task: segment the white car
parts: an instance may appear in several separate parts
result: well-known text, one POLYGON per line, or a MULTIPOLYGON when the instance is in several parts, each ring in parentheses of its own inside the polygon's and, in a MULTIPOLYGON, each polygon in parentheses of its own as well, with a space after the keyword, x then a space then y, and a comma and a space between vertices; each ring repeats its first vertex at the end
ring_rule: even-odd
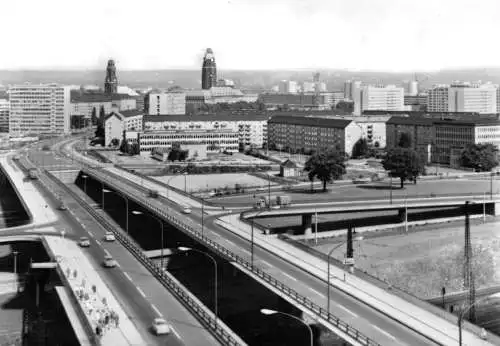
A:
POLYGON ((152 328, 154 332, 156 335, 169 334, 171 331, 171 329, 169 325, 164 318, 156 318, 153 320, 152 327, 152 328))
POLYGON ((90 241, 88 237, 81 237, 79 241, 79 245, 82 247, 90 247, 90 241))
POLYGON ((104 266, 104 267, 109 268, 113 268, 117 266, 117 264, 116 260, 113 259, 112 256, 108 255, 106 255, 103 262, 104 266))
POLYGON ((191 213, 191 209, 189 208, 184 208, 182 212, 185 214, 190 214, 191 213))
POLYGON ((106 232, 104 237, 105 241, 112 242, 116 240, 116 239, 113 233, 111 232, 106 232))

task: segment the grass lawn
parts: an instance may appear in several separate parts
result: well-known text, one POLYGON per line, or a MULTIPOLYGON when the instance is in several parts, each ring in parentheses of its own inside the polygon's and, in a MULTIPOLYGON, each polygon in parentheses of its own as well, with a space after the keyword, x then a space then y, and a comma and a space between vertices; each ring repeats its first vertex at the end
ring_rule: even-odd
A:
MULTIPOLYGON (((412 230, 409 234, 369 237, 355 244, 355 250, 356 266, 401 288, 421 298, 427 298, 439 296, 442 287, 446 287, 447 292, 462 290, 462 266, 464 238, 464 226, 456 223, 454 226, 436 225, 435 229, 418 231, 412 230)), ((477 288, 500 284, 500 274, 496 272, 500 264, 500 221, 476 225, 471 225, 471 238, 474 259, 473 264, 477 288)), ((316 249, 326 253, 334 246, 334 241, 327 242, 323 241, 316 249)), ((339 259, 343 257, 345 246, 333 252, 333 256, 339 259)))

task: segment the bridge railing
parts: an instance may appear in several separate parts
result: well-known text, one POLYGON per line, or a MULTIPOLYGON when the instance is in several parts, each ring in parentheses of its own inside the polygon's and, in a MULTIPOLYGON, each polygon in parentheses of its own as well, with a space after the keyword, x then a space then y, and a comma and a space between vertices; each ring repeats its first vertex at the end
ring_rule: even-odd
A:
POLYGON ((184 303, 187 308, 198 317, 198 318, 215 336, 222 344, 232 346, 242 345, 238 340, 237 340, 219 323, 217 323, 212 314, 208 312, 201 306, 158 265, 146 256, 138 244, 129 236, 120 230, 116 228, 105 218, 87 203, 77 194, 60 181, 53 175, 49 172, 45 170, 45 174, 55 182, 78 202, 82 206, 108 231, 112 232, 121 243, 150 271, 163 285, 177 296, 180 301, 184 303))
MULTIPOLYGON (((220 256, 228 260, 239 264, 294 300, 298 304, 303 306, 312 311, 325 320, 353 338, 361 344, 368 346, 382 346, 363 334, 353 327, 299 293, 276 279, 259 268, 252 266, 248 260, 241 257, 217 243, 206 237, 200 232, 193 227, 181 221, 154 205, 145 198, 129 195, 129 197, 147 208, 158 216, 163 218, 175 226, 183 230, 195 239, 207 246, 214 252, 220 256)), ((116 181, 109 180, 106 175, 100 172, 88 169, 88 173, 93 175, 110 186, 117 186, 116 181)))

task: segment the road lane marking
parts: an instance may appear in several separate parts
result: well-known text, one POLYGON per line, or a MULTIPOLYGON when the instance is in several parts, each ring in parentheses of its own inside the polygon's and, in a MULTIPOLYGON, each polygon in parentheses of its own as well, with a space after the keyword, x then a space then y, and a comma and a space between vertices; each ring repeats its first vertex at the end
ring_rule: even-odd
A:
POLYGON ((153 310, 157 313, 158 317, 164 318, 163 317, 163 315, 162 314, 154 304, 151 304, 153 310))
POLYGON ((318 295, 321 295, 319 296, 324 297, 324 294, 319 292, 320 291, 314 290, 316 289, 309 288, 310 290, 318 295))
POLYGON ((93 232, 89 231, 88 230, 88 234, 92 237, 94 237, 94 236, 93 232))
POLYGON ((267 266, 269 267, 273 267, 270 263, 264 260, 260 260, 260 262, 261 262, 267 266))
POLYGON ((145 298, 146 298, 146 296, 144 292, 143 292, 141 288, 137 287, 136 287, 140 294, 145 298))
POLYGON ((180 340, 182 340, 182 339, 176 330, 171 326, 171 329, 175 336, 180 340))
POLYGON ((343 306, 344 305, 336 304, 336 306, 348 313, 354 317, 358 317, 359 316, 348 309, 343 306))
POLYGON ((290 279, 294 281, 297 281, 297 279, 290 275, 284 272, 281 273, 290 279))
POLYGON ((394 340, 396 340, 396 338, 392 335, 378 327, 374 325, 372 325, 373 328, 384 334, 390 338, 394 340))
POLYGON ((106 256, 110 256, 111 258, 110 252, 109 254, 108 250, 105 249, 104 251, 106 256))
POLYGON ((123 273, 127 278, 128 279, 132 282, 133 282, 132 278, 130 277, 128 273, 125 272, 123 273))
POLYGON ((96 239, 97 240, 95 240, 98 245, 101 246, 102 246, 100 241, 96 239))

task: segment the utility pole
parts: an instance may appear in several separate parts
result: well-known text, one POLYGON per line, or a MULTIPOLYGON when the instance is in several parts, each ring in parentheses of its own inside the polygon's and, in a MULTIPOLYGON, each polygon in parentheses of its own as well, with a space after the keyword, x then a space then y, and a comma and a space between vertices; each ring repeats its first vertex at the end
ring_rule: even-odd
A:
POLYGON ((465 233, 464 256, 464 288, 469 290, 467 298, 467 306, 471 307, 469 311, 469 321, 473 324, 475 321, 475 316, 476 318, 474 302, 475 304, 475 289, 474 278, 472 268, 472 251, 470 235, 470 229, 469 206, 469 201, 466 201, 464 209, 465 213, 465 233))

